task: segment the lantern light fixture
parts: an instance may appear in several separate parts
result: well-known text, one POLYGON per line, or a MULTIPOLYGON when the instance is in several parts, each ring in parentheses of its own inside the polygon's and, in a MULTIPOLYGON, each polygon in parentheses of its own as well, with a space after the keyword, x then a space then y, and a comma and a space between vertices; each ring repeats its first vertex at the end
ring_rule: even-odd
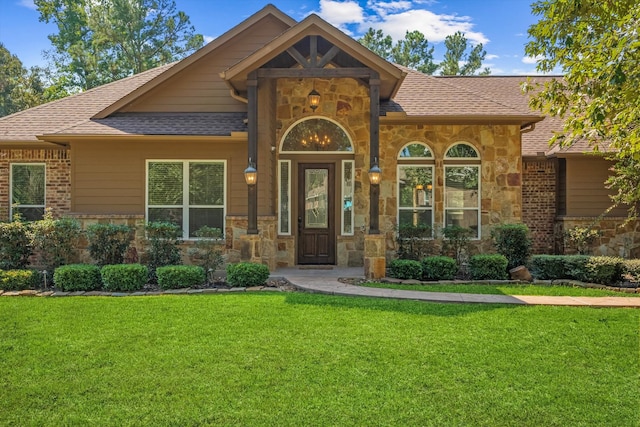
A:
POLYGON ((256 185, 257 181, 257 171, 254 165, 251 160, 251 158, 249 158, 249 162, 248 166, 244 171, 244 175, 245 181, 247 185, 252 186, 256 185))
POLYGON ((369 178, 370 183, 373 185, 379 185, 381 181, 382 175, 381 169, 379 168, 378 163, 377 156, 375 159, 374 157, 374 162, 368 172, 369 178))

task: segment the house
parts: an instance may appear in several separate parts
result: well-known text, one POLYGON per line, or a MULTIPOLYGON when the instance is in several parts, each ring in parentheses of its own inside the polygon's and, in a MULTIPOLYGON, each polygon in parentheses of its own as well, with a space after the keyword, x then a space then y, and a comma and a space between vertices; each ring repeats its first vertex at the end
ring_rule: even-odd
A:
MULTIPOLYGON (((145 221, 168 220, 181 225, 187 243, 202 225, 224 229, 229 261, 248 260, 267 264, 271 268, 309 264, 362 266, 368 278, 382 277, 387 260, 394 256, 395 227, 400 221, 437 227, 459 225, 471 229, 476 247, 489 250, 491 226, 501 223, 525 222, 532 229, 536 252, 560 251, 556 231, 594 220, 609 205, 603 183, 608 170, 605 160, 583 154, 578 147, 562 151, 549 149, 547 142, 559 123, 530 110, 520 90, 521 77, 431 77, 385 61, 314 14, 297 22, 270 4, 184 60, 0 119, 0 219, 7 220, 17 211, 34 220, 49 206, 55 214, 76 217, 85 225, 102 221, 135 225, 139 245, 145 221)), ((620 251, 624 240, 613 226, 620 218, 600 219, 608 232, 601 251, 620 251)))

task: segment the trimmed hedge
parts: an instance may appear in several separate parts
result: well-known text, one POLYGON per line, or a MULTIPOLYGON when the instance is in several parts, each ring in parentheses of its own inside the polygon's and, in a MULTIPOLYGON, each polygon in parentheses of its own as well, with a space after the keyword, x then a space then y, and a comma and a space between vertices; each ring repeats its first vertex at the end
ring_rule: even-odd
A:
POLYGON ((99 266, 84 264, 72 264, 58 267, 54 272, 54 282, 56 287, 63 291, 71 292, 78 291, 86 291, 99 290, 102 284, 99 266))
POLYGON ((590 257, 586 264, 585 278, 587 282, 607 285, 608 284, 613 284, 622 280, 623 266, 623 262, 622 258, 602 256, 597 256, 595 257, 590 257))
POLYGON ((36 270, 22 269, 20 270, 0 270, 0 289, 7 291, 17 291, 38 288, 42 281, 42 274, 36 270))
POLYGON ((139 264, 117 264, 113 265, 105 265, 101 270, 102 282, 105 290, 112 291, 122 292, 139 291, 147 282, 149 273, 147 267, 139 264))
POLYGON ((530 255, 532 243, 529 234, 529 228, 524 224, 501 224, 494 227, 491 232, 491 236, 498 253, 504 255, 508 260, 508 264, 507 269, 511 269, 521 265, 525 265, 530 255))
POLYGON ((469 265, 471 276, 473 280, 504 280, 508 278, 507 268, 508 262, 507 258, 503 255, 495 254, 489 255, 476 255, 471 257, 469 265))
POLYGON ((626 280, 632 283, 640 283, 640 259, 633 259, 629 260, 623 260, 623 270, 622 272, 624 280, 626 280))
POLYGON ((636 260, 623 260, 617 257, 574 255, 537 255, 532 257, 531 262, 531 267, 532 275, 537 279, 542 280, 571 279, 590 283, 609 284, 613 284, 622 280, 624 274, 631 272, 632 277, 639 277, 640 271, 640 261, 636 260))
POLYGON ((390 262, 389 267, 392 277, 400 279, 411 279, 420 280, 422 279, 423 271, 421 262, 419 261, 404 259, 395 259, 390 262))
POLYGON ((203 285, 206 281, 206 274, 204 269, 199 266, 174 265, 172 266, 168 266, 158 267, 156 270, 158 284, 161 289, 173 289, 194 287, 203 285))
POLYGON ((260 286, 265 284, 270 274, 269 269, 266 265, 247 262, 241 262, 227 265, 226 269, 227 277, 227 283, 233 287, 243 287, 260 286))
POLYGON ((535 255, 531 257, 530 266, 531 273, 536 279, 543 280, 550 280, 562 278, 565 278, 565 269, 564 256, 554 255, 535 255))
POLYGON ((458 270, 458 266, 456 260, 450 257, 442 256, 425 257, 421 260, 422 270, 422 278, 429 281, 436 280, 452 280, 455 276, 458 270))

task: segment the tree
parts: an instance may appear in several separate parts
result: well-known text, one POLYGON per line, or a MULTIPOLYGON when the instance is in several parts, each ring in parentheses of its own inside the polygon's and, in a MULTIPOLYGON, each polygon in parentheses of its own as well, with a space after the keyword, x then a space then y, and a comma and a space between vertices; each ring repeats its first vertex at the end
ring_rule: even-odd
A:
MULTIPOLYGON (((481 68, 482 62, 485 58, 486 52, 483 48, 483 44, 481 43, 472 47, 467 54, 468 46, 468 41, 462 32, 459 31, 454 34, 446 37, 444 42, 447 49, 443 60, 439 65, 441 71, 441 75, 472 75, 481 68)), ((491 74, 489 68, 485 68, 480 74, 485 75, 491 74)))
POLYGON ((572 0, 544 0, 532 4, 533 13, 541 17, 540 21, 530 27, 528 31, 532 39, 525 47, 527 55, 538 58, 537 69, 542 72, 549 73, 561 68, 565 78, 554 79, 540 87, 525 83, 525 90, 534 91, 530 105, 549 115, 564 118, 564 133, 551 138, 551 144, 558 143, 562 146, 568 146, 578 141, 586 141, 595 152, 608 152, 607 157, 615 161, 610 178, 607 182, 608 187, 614 190, 613 205, 629 205, 629 217, 637 217, 636 203, 640 202, 640 78, 640 13, 636 0, 623 0, 595 2, 572 0))
POLYGON ((45 102, 45 91, 43 82, 41 78, 41 70, 35 67, 30 70, 27 70, 17 56, 10 53, 2 43, 0 43, 0 117, 8 115, 18 111, 38 105, 45 102))
POLYGON ((46 54, 56 69, 55 83, 72 91, 85 90, 180 59, 203 45, 203 36, 196 33, 185 12, 176 12, 175 0, 106 0, 98 2, 91 0, 34 0, 42 21, 58 25, 58 33, 49 35, 54 48, 46 54))

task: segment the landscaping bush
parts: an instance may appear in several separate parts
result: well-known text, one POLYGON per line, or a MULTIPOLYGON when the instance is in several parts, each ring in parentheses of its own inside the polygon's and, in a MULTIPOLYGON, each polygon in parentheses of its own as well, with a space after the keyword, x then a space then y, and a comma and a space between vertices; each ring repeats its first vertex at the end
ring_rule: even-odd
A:
POLYGON ((584 255, 588 253, 592 243, 594 243, 597 238, 601 236, 601 231, 590 227, 581 227, 577 226, 567 230, 564 234, 565 246, 574 248, 578 254, 584 255))
POLYGON ((226 271, 227 275, 227 282, 230 286, 237 287, 247 287, 265 285, 270 273, 268 268, 266 265, 246 262, 241 262, 239 263, 227 265, 226 271))
POLYGON ((524 224, 501 224, 492 229, 491 234, 494 244, 498 253, 504 255, 508 261, 507 269, 511 269, 526 264, 531 252, 531 240, 529 236, 529 228, 524 224))
POLYGON ((33 234, 33 246, 39 253, 41 264, 49 271, 53 271, 59 266, 73 263, 76 260, 78 243, 81 233, 81 227, 77 220, 69 218, 54 219, 50 208, 45 209, 44 219, 31 223, 33 234))
POLYGON ((632 259, 630 260, 624 260, 623 263, 623 272, 622 272, 624 280, 633 283, 640 283, 640 259, 632 259))
POLYGON ((585 266, 585 281, 591 283, 597 283, 605 285, 613 284, 619 282, 622 278, 623 266, 623 262, 622 258, 602 256, 595 256, 589 258, 585 266))
POLYGON ((57 289, 70 292, 79 291, 89 291, 101 289, 102 284, 99 266, 84 264, 72 264, 58 267, 54 272, 54 282, 57 289))
POLYGON ((465 257, 469 254, 470 246, 470 241, 472 234, 472 230, 458 226, 450 226, 442 228, 443 238, 443 255, 448 255, 454 257, 459 264, 463 263, 465 257))
POLYGON ((101 272, 103 287, 109 291, 123 292, 138 291, 147 283, 148 277, 148 267, 138 264, 118 264, 114 265, 106 265, 102 267, 101 272))
POLYGON ((397 252, 399 259, 414 260, 419 260, 432 254, 434 250, 433 232, 431 227, 423 224, 414 225, 410 224, 400 224, 398 227, 397 241, 398 247, 397 252))
POLYGON ((176 265, 174 266, 168 266, 158 267, 156 271, 158 283, 161 289, 174 289, 195 287, 203 285, 206 281, 206 275, 204 269, 198 266, 176 265))
POLYGON ((187 252, 191 260, 194 264, 202 267, 205 271, 209 282, 213 282, 213 275, 216 270, 221 267, 224 261, 221 246, 224 243, 222 231, 218 228, 203 226, 194 233, 200 239, 194 242, 194 247, 190 248, 187 252))
POLYGON ((588 281, 588 275, 586 266, 590 256, 586 255, 563 255, 564 263, 564 269, 566 278, 585 282, 588 281))
POLYGON ((422 267, 422 278, 425 280, 450 280, 454 278, 458 270, 458 266, 454 258, 443 256, 424 257, 421 261, 422 267))
POLYGON ((162 266, 177 265, 181 264, 181 256, 179 247, 178 247, 182 233, 181 229, 177 225, 166 222, 149 222, 145 228, 148 246, 147 251, 149 272, 150 276, 149 280, 153 283, 157 283, 156 269, 162 266))
POLYGON ((18 216, 14 221, 8 222, 0 223, 0 269, 11 270, 23 269, 29 264, 29 256, 33 253, 32 244, 32 237, 28 227, 18 216))
POLYGON ((561 255, 535 255, 531 257, 530 264, 531 273, 536 279, 543 280, 553 280, 563 278, 566 276, 565 271, 565 257, 561 255))
POLYGON ((422 266, 421 262, 413 260, 399 259, 394 259, 389 263, 389 267, 392 277, 400 279, 411 279, 420 280, 423 274, 422 270, 422 266))
POLYGON ((490 255, 476 255, 471 257, 469 265, 470 269, 470 273, 473 280, 504 280, 508 278, 507 269, 508 260, 504 255, 496 254, 492 254, 490 255))
POLYGON ((133 239, 131 227, 125 225, 103 224, 92 224, 87 227, 86 234, 88 242, 88 247, 90 255, 96 262, 99 266, 122 264, 124 260, 124 257, 130 244, 133 239))
POLYGON ((23 269, 19 270, 0 270, 0 289, 7 291, 15 291, 38 288, 42 282, 42 274, 35 270, 23 269))

